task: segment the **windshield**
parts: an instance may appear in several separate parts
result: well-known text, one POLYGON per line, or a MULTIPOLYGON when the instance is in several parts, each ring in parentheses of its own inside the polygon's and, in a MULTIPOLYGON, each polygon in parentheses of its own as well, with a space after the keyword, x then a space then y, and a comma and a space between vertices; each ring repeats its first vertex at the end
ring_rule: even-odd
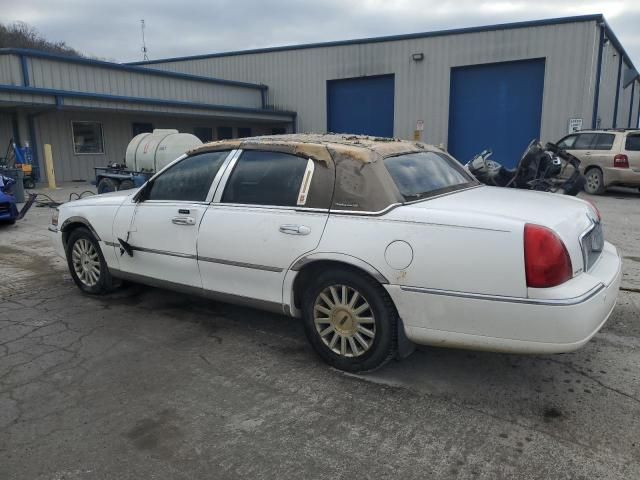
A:
POLYGON ((444 154, 433 152, 421 152, 386 158, 384 163, 405 201, 411 201, 477 184, 476 180, 472 177, 454 160, 444 154))

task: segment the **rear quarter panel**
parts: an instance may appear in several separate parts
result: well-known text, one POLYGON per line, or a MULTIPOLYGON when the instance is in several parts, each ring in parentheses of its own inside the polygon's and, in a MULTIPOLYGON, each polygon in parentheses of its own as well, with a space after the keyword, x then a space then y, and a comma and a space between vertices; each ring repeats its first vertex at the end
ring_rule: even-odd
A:
POLYGON ((417 210, 408 205, 399 207, 381 216, 343 215, 331 214, 317 252, 340 252, 360 259, 373 266, 384 275, 390 284, 477 293, 525 297, 527 293, 524 270, 523 241, 523 223, 515 220, 491 218, 487 216, 450 212, 417 210), (385 252, 390 243, 397 240, 406 241, 411 247, 414 256, 410 265, 403 269, 392 268, 385 258, 385 252))

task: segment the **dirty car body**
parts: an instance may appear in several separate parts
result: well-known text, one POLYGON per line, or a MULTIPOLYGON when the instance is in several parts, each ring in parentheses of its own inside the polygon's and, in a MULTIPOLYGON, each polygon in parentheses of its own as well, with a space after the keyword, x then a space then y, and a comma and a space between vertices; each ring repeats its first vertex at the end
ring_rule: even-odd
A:
POLYGON ((103 294, 117 278, 209 296, 218 300, 247 305, 302 318, 308 338, 325 362, 349 371, 371 370, 404 352, 409 343, 520 353, 554 353, 575 350, 587 342, 602 326, 615 306, 621 275, 621 262, 615 247, 603 240, 598 211, 584 200, 546 193, 482 186, 444 151, 422 143, 357 136, 323 135, 286 135, 214 142, 199 147, 167 166, 139 190, 102 195, 64 204, 51 228, 59 255, 67 257, 72 276, 82 291, 103 294))

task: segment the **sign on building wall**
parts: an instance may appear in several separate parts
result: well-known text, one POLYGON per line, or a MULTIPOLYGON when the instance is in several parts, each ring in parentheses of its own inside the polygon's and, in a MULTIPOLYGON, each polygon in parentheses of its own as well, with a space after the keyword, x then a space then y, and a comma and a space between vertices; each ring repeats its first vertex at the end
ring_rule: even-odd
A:
POLYGON ((568 133, 573 133, 582 129, 583 123, 583 119, 581 118, 570 118, 568 124, 568 133))

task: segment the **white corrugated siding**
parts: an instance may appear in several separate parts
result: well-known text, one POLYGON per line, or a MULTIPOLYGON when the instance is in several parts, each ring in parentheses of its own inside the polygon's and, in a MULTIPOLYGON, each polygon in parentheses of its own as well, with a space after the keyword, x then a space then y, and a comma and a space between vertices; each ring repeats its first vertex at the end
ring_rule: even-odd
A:
MULTIPOLYGON (((27 60, 31 87, 35 87, 69 91, 95 93, 122 96, 173 100, 220 105, 224 105, 261 108, 261 90, 231 85, 209 83, 201 81, 168 77, 128 71, 122 71, 95 65, 76 64, 57 60, 29 57, 27 60)), ((0 56, 0 60, 10 56, 0 56)))
POLYGON ((429 37, 425 38, 237 55, 151 64, 152 68, 265 84, 269 86, 268 102, 277 108, 298 111, 298 131, 326 131, 326 80, 395 73, 395 136, 411 138, 416 121, 421 118, 425 123, 424 139, 430 143, 447 143, 450 73, 451 67, 545 57, 546 64, 541 135, 544 140, 556 140, 566 133, 569 118, 583 118, 585 127, 591 126, 598 30, 595 21, 429 37), (410 54, 424 52, 424 62, 413 62, 410 54))

